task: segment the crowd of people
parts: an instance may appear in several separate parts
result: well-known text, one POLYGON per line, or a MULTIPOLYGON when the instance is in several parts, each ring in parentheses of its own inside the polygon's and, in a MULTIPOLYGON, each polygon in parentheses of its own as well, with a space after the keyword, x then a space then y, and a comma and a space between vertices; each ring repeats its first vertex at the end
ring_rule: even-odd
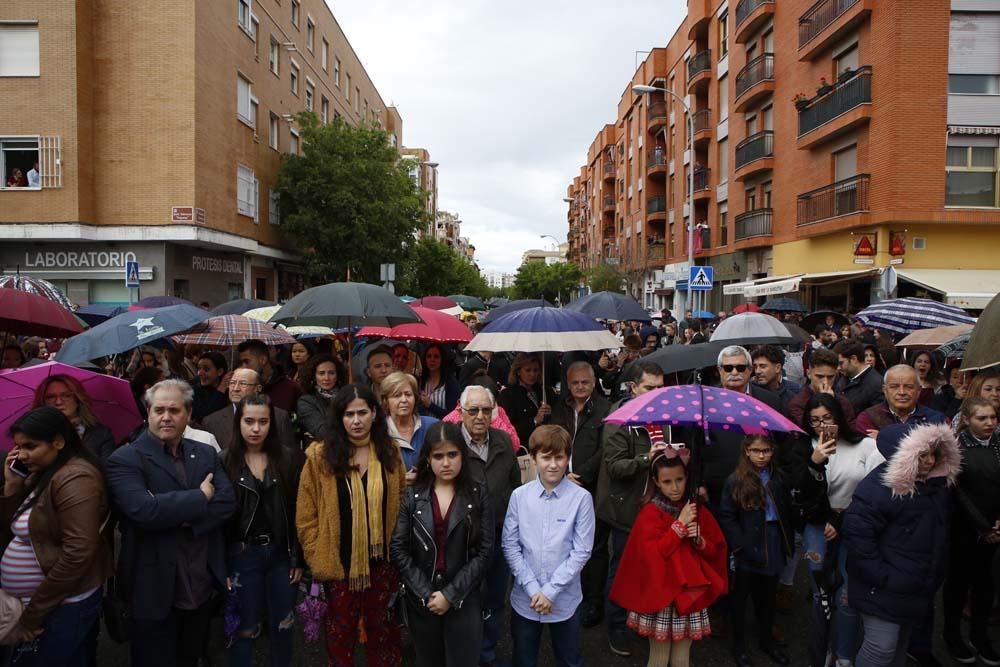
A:
MULTIPOLYGON (((231 354, 185 347, 143 347, 106 369, 129 380, 145 422, 122 443, 96 418, 84 385, 67 375, 52 375, 37 387, 33 408, 9 426, 15 447, 6 457, 1 507, 6 547, 0 560, 0 622, 13 666, 96 665, 101 614, 108 632, 130 641, 132 665, 206 665, 214 617, 222 614, 228 660, 234 667, 254 664, 255 646, 265 637, 272 666, 301 664, 293 642, 302 597, 322 603, 321 637, 331 666, 347 667, 363 643, 367 665, 399 666, 409 645, 419 666, 494 666, 501 638, 511 638, 515 665, 536 665, 545 628, 558 666, 583 665, 582 629, 604 625, 610 651, 621 656, 648 651, 648 666, 687 667, 707 636, 725 636, 737 667, 749 667, 758 653, 773 664, 791 665, 778 610, 801 607, 792 590, 797 570, 806 570, 810 588, 808 653, 794 664, 870 667, 938 664, 932 652, 935 612, 944 616, 944 648, 957 662, 1000 665, 988 632, 995 599, 992 568, 1000 538, 1000 430, 1000 372, 988 370, 971 377, 923 352, 900 359, 888 335, 828 322, 803 346, 726 346, 701 380, 749 396, 786 416, 805 432, 751 434, 654 423, 620 426, 603 421, 621 404, 666 385, 685 384, 684 374, 668 373, 646 356, 666 345, 703 343, 711 329, 688 315, 684 321, 614 326, 623 350, 550 354, 466 353, 443 344, 369 343, 352 383, 345 340, 301 341, 287 349, 248 339, 231 354)), ((29 352, 14 344, 3 349, 4 367, 16 367, 38 352, 37 340, 29 352)))

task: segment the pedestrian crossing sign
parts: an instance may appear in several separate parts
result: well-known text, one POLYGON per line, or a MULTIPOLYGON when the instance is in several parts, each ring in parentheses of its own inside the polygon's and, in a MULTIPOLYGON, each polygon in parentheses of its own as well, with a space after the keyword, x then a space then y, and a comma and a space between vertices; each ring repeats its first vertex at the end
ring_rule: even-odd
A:
POLYGON ((710 266, 691 266, 689 269, 689 289, 693 291, 711 291, 713 287, 714 277, 714 269, 710 266))
POLYGON ((125 285, 127 289, 134 289, 140 287, 139 268, 139 261, 126 261, 126 276, 125 285))

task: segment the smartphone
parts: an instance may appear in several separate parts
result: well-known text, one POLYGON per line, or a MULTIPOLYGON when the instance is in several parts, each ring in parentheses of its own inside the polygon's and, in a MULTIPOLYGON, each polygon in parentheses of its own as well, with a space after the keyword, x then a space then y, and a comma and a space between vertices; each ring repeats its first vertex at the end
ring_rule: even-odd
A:
POLYGON ((25 464, 20 461, 21 460, 14 458, 9 465, 10 469, 17 475, 23 478, 29 476, 30 472, 27 468, 25 464))

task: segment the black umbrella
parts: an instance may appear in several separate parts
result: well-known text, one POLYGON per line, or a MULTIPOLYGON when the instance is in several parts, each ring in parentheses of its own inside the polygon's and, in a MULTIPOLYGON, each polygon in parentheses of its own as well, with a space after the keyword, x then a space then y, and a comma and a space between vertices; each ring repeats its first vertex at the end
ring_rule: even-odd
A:
POLYGON ((825 320, 826 316, 831 315, 835 317, 835 326, 842 326, 851 323, 846 315, 828 310, 815 311, 804 317, 801 321, 800 326, 808 332, 813 332, 818 325, 825 325, 825 320))
POLYGON ((633 320, 647 322, 651 321, 651 317, 639 303, 630 297, 619 293, 604 291, 588 295, 565 306, 566 310, 574 310, 598 319, 621 321, 629 321, 633 320))
POLYGON ((508 303, 509 299, 502 297, 495 297, 488 299, 485 303, 488 308, 497 308, 502 306, 508 303))
POLYGON ((275 302, 271 301, 256 299, 236 299, 216 306, 211 312, 211 316, 236 315, 242 315, 251 310, 275 305, 275 302))
POLYGON ((491 322, 502 316, 512 312, 529 308, 540 307, 555 307, 550 302, 540 299, 525 299, 523 300, 511 301, 499 307, 489 311, 481 321, 484 324, 491 322))
POLYGON ((66 340, 54 360, 70 365, 125 352, 139 346, 185 331, 206 320, 211 316, 209 312, 195 306, 182 304, 127 312, 112 318, 66 340))
POLYGON ((640 359, 644 361, 650 361, 661 367, 666 374, 690 371, 717 365, 718 355, 727 345, 735 344, 731 341, 719 342, 712 341, 704 343, 685 345, 674 344, 662 348, 640 359))
POLYGON ((363 283, 349 283, 343 282, 326 284, 305 290, 288 301, 270 318, 270 322, 292 326, 322 326, 337 330, 360 326, 386 326, 391 327, 401 324, 421 322, 420 318, 410 307, 389 291, 379 286, 363 283))

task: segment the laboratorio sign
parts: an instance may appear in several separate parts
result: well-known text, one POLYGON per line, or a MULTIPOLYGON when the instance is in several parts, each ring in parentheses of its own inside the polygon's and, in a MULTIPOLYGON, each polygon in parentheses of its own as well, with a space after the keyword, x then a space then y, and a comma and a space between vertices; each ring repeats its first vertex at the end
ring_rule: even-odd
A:
POLYGON ((25 251, 24 268, 124 268, 127 262, 137 262, 137 255, 131 251, 41 251, 37 252, 25 251))

